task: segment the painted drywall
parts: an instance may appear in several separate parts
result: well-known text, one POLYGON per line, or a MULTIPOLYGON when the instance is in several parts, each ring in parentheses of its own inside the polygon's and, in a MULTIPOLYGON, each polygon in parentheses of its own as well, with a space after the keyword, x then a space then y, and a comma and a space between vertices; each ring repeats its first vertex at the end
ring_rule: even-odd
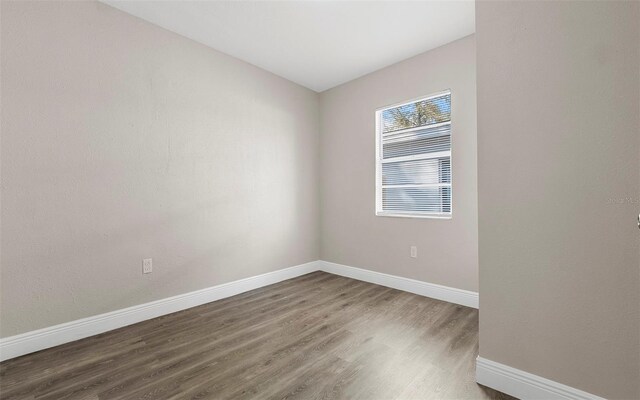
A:
POLYGON ((474 32, 475 10, 473 1, 342 1, 170 1, 100 0, 110 5, 243 60, 319 92, 470 34, 474 32))
POLYGON ((2 97, 1 306, 0 336, 4 337, 171 296, 319 259, 318 199, 319 127, 318 95, 314 92, 108 6, 93 2, 1 2, 2 97), (142 276, 142 258, 153 258, 154 273, 142 276))
POLYGON ((477 224, 476 129, 476 100, 475 37, 469 36, 321 93, 321 203, 321 256, 323 260, 477 292, 478 284, 477 224), (413 218, 381 217, 375 215, 375 109, 451 88, 452 98, 452 144, 453 218, 446 220, 413 218), (413 244, 418 247, 418 258, 410 258, 410 248, 413 244))
POLYGON ((640 2, 477 2, 477 14, 479 245, 480 267, 480 356, 609 399, 640 399, 640 266, 637 249, 640 237, 636 222, 640 200, 639 182, 640 94, 640 2))

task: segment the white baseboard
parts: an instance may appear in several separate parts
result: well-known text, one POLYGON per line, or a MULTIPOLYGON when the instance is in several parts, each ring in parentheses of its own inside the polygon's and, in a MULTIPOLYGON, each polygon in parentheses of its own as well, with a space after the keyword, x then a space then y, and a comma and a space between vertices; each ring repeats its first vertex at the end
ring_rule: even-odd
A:
POLYGON ((439 285, 416 280, 382 273, 354 267, 323 261, 319 261, 320 270, 330 273, 376 284, 412 293, 469 307, 478 309, 479 299, 478 293, 470 291, 439 285))
MULTIPOLYGON (((304 264, 203 289, 127 308, 0 339, 0 361, 9 359, 91 336, 161 316, 232 296, 319 270, 416 294, 478 309, 478 293, 363 269, 324 261, 315 261, 304 264)), ((524 400, 534 399, 557 400, 606 400, 597 396, 478 356, 476 363, 476 381, 481 384, 524 400)))
POLYGON ((0 361, 9 359, 102 333, 161 316, 225 298, 319 270, 334 274, 356 279, 470 307, 478 308, 478 293, 472 292, 357 268, 323 261, 316 261, 220 285, 106 313, 0 339, 0 361))
POLYGON ((9 359, 91 336, 157 317, 225 298, 258 288, 313 272, 319 269, 318 261, 303 264, 211 287, 127 308, 61 324, 5 338, 0 339, 0 361, 9 359))
POLYGON ((521 399, 526 400, 542 399, 547 400, 606 400, 600 397, 521 370, 480 357, 477 357, 476 364, 476 381, 480 384, 521 399))

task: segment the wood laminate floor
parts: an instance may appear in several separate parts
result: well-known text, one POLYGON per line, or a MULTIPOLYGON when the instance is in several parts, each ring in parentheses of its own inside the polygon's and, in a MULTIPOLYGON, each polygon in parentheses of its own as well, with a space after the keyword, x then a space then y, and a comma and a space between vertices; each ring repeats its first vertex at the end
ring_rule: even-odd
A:
POLYGON ((478 310, 427 298, 388 288, 321 272, 314 273, 225 299, 0 363, 0 399, 19 399, 335 399, 511 399, 507 396, 476 384, 474 378, 474 363, 478 348, 478 310))

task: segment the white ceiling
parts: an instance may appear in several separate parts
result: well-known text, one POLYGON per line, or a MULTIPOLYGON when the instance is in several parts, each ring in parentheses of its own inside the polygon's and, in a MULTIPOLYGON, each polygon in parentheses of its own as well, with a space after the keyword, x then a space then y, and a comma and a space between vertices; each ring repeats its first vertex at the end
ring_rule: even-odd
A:
POLYGON ((318 92, 325 90, 402 60, 468 35, 475 31, 475 1, 164 1, 100 0, 107 4, 245 61, 318 92))

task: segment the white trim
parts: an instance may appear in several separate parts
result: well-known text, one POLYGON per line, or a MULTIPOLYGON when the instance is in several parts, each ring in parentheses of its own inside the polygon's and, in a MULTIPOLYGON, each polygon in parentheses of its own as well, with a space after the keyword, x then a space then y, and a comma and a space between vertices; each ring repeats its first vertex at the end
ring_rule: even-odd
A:
POLYGON ((380 159, 380 163, 383 164, 402 162, 408 161, 431 160, 431 159, 451 157, 451 150, 446 150, 444 151, 434 152, 417 154, 415 155, 401 156, 384 159, 380 159))
POLYGON ((478 356, 476 360, 476 381, 480 384, 513 396, 523 400, 543 399, 548 400, 606 400, 603 398, 568 386, 521 370, 483 358, 478 356))
POLYGON ((375 113, 375 182, 375 208, 376 214, 382 210, 382 191, 379 186, 382 182, 382 165, 381 161, 383 158, 381 154, 382 150, 381 142, 380 138, 381 124, 381 113, 379 109, 375 113))
POLYGON ((77 320, 5 338, 0 339, 0 361, 5 360, 98 334, 150 319, 232 296, 258 288, 300 276, 318 270, 318 260, 304 264, 271 272, 179 295, 90 317, 77 320))
POLYGON ((319 261, 320 270, 330 273, 401 290, 408 292, 473 308, 478 308, 479 298, 478 293, 466 290, 459 289, 411 279, 354 267, 323 261, 319 261))
POLYGON ((413 218, 438 219, 447 220, 451 220, 452 216, 447 213, 440 214, 436 213, 425 213, 421 214, 413 212, 414 213, 405 213, 405 214, 398 212, 377 212, 375 216, 386 217, 390 217, 413 218))

